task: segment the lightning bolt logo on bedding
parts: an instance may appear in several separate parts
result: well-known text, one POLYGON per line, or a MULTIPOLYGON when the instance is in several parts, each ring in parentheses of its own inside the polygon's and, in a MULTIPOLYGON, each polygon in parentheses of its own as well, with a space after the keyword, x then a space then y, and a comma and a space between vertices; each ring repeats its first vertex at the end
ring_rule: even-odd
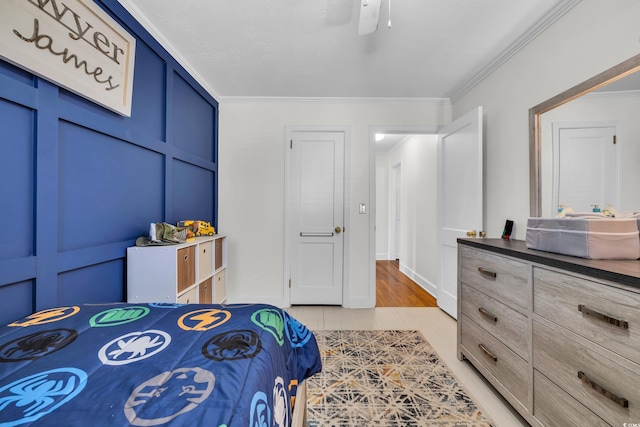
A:
POLYGON ((262 309, 253 313, 251 318, 254 324, 269 332, 273 335, 280 346, 284 345, 284 321, 280 311, 273 309, 262 309))
POLYGON ((25 327, 37 325, 54 322, 73 316, 81 310, 78 306, 72 306, 70 307, 61 307, 44 310, 34 313, 22 320, 17 321, 8 325, 8 326, 21 327, 25 327))
POLYGON ((98 355, 103 364, 108 365, 123 365, 133 363, 150 357, 164 350, 171 343, 171 338, 169 334, 160 330, 149 330, 141 332, 133 332, 116 338, 103 346, 100 350, 98 355))
POLYGON ((223 324, 231 318, 231 314, 228 310, 210 309, 201 309, 203 310, 192 311, 181 316, 178 320, 178 325, 181 329, 189 331, 189 330, 198 331, 207 331, 223 324))
POLYGON ((122 325, 139 319, 145 317, 150 311, 149 307, 135 306, 130 306, 128 307, 116 308, 104 311, 97 314, 92 317, 89 322, 92 327, 106 327, 122 325))

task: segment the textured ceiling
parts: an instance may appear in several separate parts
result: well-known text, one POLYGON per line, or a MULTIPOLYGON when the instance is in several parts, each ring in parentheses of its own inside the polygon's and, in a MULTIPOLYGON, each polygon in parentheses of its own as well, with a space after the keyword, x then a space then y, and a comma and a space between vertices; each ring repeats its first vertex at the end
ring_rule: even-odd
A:
POLYGON ((503 60, 529 41, 544 27, 560 17, 580 0, 391 0, 391 29, 387 28, 390 0, 382 0, 379 28, 373 34, 358 36, 360 0, 117 0, 206 87, 217 97, 316 97, 457 98, 503 60))

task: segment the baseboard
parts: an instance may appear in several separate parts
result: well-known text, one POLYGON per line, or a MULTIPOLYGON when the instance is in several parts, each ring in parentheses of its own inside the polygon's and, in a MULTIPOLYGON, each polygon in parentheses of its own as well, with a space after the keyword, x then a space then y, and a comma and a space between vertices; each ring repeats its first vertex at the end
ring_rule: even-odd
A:
POLYGON ((389 260, 389 254, 387 253, 377 253, 376 256, 376 260, 389 260))
POLYGON ((280 297, 279 298, 273 297, 247 297, 235 298, 232 296, 227 296, 226 304, 267 304, 272 305, 276 307, 282 308, 286 308, 291 307, 289 303, 284 301, 284 298, 280 297))
POLYGON ((401 262, 400 261, 399 269, 402 273, 409 277, 427 292, 435 298, 437 293, 437 286, 418 274, 414 271, 401 262))
POLYGON ((343 305, 343 307, 348 308, 356 309, 365 308, 375 308, 375 298, 365 297, 355 297, 351 296, 349 299, 348 305, 343 305))

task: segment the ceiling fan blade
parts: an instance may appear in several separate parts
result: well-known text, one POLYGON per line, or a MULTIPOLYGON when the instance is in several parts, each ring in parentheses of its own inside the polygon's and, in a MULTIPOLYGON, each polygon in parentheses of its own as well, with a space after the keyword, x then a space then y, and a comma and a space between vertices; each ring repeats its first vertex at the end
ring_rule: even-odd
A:
POLYGON ((361 0, 360 14, 359 18, 358 35, 364 35, 376 31, 378 25, 381 6, 381 0, 361 0))

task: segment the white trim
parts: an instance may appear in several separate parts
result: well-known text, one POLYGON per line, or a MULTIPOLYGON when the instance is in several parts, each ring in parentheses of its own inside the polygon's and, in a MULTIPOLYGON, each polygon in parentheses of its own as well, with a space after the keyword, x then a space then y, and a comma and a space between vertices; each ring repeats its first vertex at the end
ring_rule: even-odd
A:
MULTIPOLYGON (((398 175, 400 179, 400 185, 404 184, 402 175, 403 169, 403 164, 401 159, 399 161, 388 166, 388 220, 388 260, 401 259, 401 247, 398 248, 398 254, 395 250, 396 242, 401 238, 397 234, 396 224, 398 215, 397 211, 398 199, 398 194, 397 190, 398 186, 398 175)), ((402 198, 402 190, 400 193, 400 198, 402 198)))
POLYGON ((461 85, 454 89, 451 96, 451 101, 456 102, 468 92, 496 70, 530 43, 548 28, 577 5, 582 0, 562 0, 551 10, 501 53, 461 85))
POLYGON ((245 103, 249 102, 258 103, 272 103, 276 102, 289 103, 409 103, 414 104, 418 103, 435 105, 439 106, 443 105, 448 106, 452 105, 450 98, 407 98, 389 97, 385 98, 379 97, 263 97, 241 96, 222 96, 217 100, 232 103, 245 103))
POLYGON ((236 297, 228 295, 226 300, 224 304, 267 304, 275 306, 281 308, 287 308, 291 305, 281 296, 275 296, 271 295, 267 296, 250 296, 244 295, 240 297, 236 297))
POLYGON ((349 294, 350 238, 351 233, 350 218, 350 174, 351 130, 350 126, 340 125, 287 125, 285 129, 284 149, 285 165, 284 171, 285 175, 285 181, 284 237, 283 286, 284 307, 290 307, 291 298, 289 285, 290 271, 286 271, 291 265, 291 243, 288 237, 291 233, 290 226, 290 220, 291 212, 288 186, 290 185, 291 156, 290 143, 293 132, 340 132, 344 134, 344 211, 343 281, 343 289, 342 306, 346 308, 352 308, 349 294))
POLYGON ((221 97, 219 93, 209 85, 207 79, 201 76, 198 72, 167 39, 149 20, 138 8, 132 1, 126 1, 118 0, 121 6, 125 8, 139 24, 140 23, 150 34, 195 80, 215 99, 219 102, 221 97))
POLYGON ((400 261, 399 270, 412 280, 432 296, 435 298, 437 293, 437 286, 418 274, 407 266, 400 261))

